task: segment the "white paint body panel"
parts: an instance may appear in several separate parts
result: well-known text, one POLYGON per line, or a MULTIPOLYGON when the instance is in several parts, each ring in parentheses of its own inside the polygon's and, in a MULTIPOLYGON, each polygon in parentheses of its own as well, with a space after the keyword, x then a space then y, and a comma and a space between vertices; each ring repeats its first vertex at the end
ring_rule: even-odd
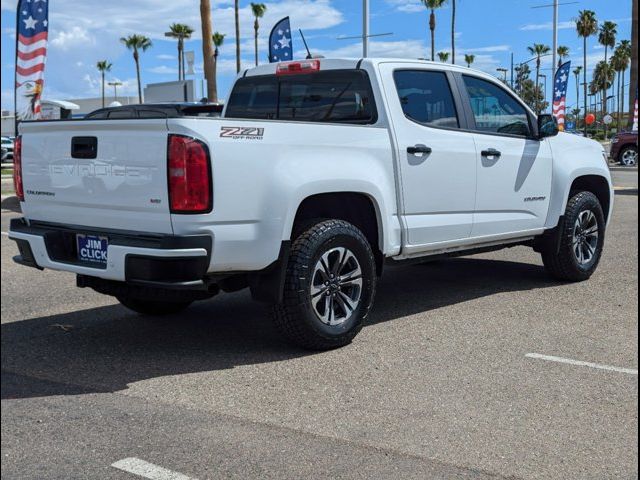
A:
MULTIPOLYGON (((265 268, 277 259, 282 242, 290 239, 295 215, 302 201, 312 195, 335 192, 354 192, 366 195, 376 208, 380 246, 385 256, 398 259, 482 246, 513 243, 514 239, 530 238, 556 226, 566 206, 571 183, 580 175, 597 175, 612 183, 598 143, 565 134, 539 142, 428 128, 409 121, 403 115, 392 78, 393 68, 426 68, 470 72, 461 67, 415 61, 365 60, 361 66, 371 78, 379 119, 377 125, 363 126, 274 121, 197 118, 29 123, 21 125, 26 200, 21 205, 26 219, 70 225, 177 235, 206 234, 214 240, 209 272, 255 271, 265 268), (213 211, 202 215, 173 215, 169 213, 166 162, 167 135, 172 132, 201 139, 210 148, 213 184, 213 211), (98 158, 83 166, 68 157, 72 136, 98 136, 98 158), (263 127, 264 134, 261 139, 220 138, 221 127, 263 127), (434 153, 424 160, 407 157, 406 147, 420 143, 430 146, 434 153), (495 164, 484 163, 479 151, 490 146, 504 154, 495 164), (524 202, 525 197, 545 197, 537 202, 524 202), (55 195, 40 195, 41 190, 55 195)), ((46 247, 33 237, 28 239, 40 266, 113 279, 124 280, 124 256, 136 248, 109 246, 107 270, 55 263, 46 257, 46 247)), ((144 255, 203 255, 203 251, 145 249, 144 255)), ((322 60, 322 68, 355 68, 356 60, 322 60)), ((265 65, 249 71, 247 75, 273 74, 275 65, 265 65)), ((491 81, 489 74, 473 73, 491 81)), ((23 238, 16 231, 11 238, 23 238)))

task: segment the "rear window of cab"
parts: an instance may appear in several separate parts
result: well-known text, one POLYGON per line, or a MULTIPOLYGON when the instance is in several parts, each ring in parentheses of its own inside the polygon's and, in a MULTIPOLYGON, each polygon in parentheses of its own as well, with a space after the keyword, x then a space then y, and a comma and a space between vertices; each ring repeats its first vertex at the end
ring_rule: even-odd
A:
POLYGON ((229 98, 225 118, 254 119, 270 119, 305 122, 372 124, 378 119, 370 81, 366 72, 361 70, 328 70, 314 73, 282 76, 269 75, 240 78, 235 84, 229 98))

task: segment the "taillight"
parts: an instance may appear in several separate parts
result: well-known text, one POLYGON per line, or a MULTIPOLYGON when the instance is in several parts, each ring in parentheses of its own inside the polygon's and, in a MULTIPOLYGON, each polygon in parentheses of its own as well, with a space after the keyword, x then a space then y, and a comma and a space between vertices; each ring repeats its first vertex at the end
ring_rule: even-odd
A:
POLYGON ((212 183, 208 148, 203 142, 186 136, 170 134, 168 141, 168 178, 170 209, 172 213, 205 213, 210 211, 212 207, 212 183))
POLYGON ((288 75, 301 74, 312 73, 320 71, 320 60, 307 60, 303 61, 285 62, 277 64, 276 75, 288 75))
POLYGON ((24 201, 24 197, 23 178, 22 171, 21 154, 22 140, 21 136, 17 136, 14 143, 13 162, 14 162, 13 179, 14 188, 16 195, 20 201, 24 201))

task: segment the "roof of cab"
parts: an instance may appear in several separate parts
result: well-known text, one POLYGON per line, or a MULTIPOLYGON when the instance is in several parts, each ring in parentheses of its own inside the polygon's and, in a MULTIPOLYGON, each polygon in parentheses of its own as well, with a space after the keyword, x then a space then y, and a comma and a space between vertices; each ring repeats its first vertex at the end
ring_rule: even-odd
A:
MULTIPOLYGON (((320 70, 353 69, 359 65, 367 64, 371 66, 377 66, 384 63, 405 64, 415 64, 435 67, 440 70, 449 70, 461 72, 472 72, 476 75, 491 79, 495 81, 496 77, 481 71, 460 65, 456 65, 439 62, 434 62, 421 59, 401 58, 386 58, 368 57, 366 58, 315 58, 312 60, 319 60, 321 65, 320 70)), ((278 63, 268 63, 251 68, 240 72, 239 77, 248 76, 271 75, 275 74, 278 63)), ((305 62, 303 58, 292 62, 305 62)))

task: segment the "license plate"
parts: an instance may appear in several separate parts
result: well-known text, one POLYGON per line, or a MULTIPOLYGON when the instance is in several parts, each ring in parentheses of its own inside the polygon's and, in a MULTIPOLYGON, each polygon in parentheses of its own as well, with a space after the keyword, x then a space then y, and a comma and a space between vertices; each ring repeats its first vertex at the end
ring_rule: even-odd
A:
POLYGON ((97 264, 102 266, 106 265, 107 257, 108 239, 104 237, 92 235, 77 234, 77 251, 78 259, 83 262, 87 262, 97 264))

